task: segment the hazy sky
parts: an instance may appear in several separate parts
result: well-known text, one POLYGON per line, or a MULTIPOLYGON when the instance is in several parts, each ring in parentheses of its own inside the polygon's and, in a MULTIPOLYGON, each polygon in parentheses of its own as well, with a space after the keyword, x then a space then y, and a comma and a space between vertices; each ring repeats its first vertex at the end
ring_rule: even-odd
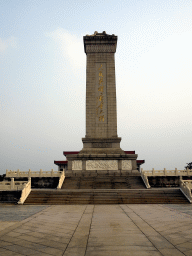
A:
POLYGON ((138 159, 145 159, 144 169, 175 169, 183 169, 187 162, 192 162, 192 11, 192 0, 121 0, 117 1, 109 0, 70 1, 60 0, 0 0, 0 143, 0 174, 5 173, 6 169, 26 171, 30 168, 35 171, 41 169, 45 170, 58 169, 53 160, 64 160, 63 151, 77 151, 82 149, 82 143, 81 138, 85 136, 85 113, 86 57, 83 46, 83 35, 91 34, 95 31, 118 35, 118 39, 116 55, 116 73, 118 136, 122 137, 121 148, 125 150, 135 150, 138 155, 138 159))

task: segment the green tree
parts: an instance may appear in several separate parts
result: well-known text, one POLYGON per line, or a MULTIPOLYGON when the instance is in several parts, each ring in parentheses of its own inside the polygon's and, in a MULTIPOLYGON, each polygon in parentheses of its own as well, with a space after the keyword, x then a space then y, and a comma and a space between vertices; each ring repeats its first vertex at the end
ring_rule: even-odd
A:
POLYGON ((185 166, 185 169, 190 169, 191 171, 192 167, 192 162, 188 163, 187 162, 187 166, 185 166))

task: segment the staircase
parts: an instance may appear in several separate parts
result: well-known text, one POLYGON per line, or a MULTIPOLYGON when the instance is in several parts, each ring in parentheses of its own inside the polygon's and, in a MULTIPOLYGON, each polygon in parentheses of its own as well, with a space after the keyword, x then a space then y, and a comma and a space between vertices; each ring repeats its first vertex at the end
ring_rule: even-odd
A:
POLYGON ((98 175, 100 176, 90 177, 66 177, 66 178, 63 184, 62 189, 145 189, 145 186, 141 177, 139 176, 114 176, 98 175))
POLYGON ((46 189, 32 190, 29 196, 25 202, 25 204, 31 204, 40 205, 44 204, 53 205, 78 204, 187 204, 188 200, 184 196, 178 187, 177 189, 124 189, 72 189, 50 190, 46 189))

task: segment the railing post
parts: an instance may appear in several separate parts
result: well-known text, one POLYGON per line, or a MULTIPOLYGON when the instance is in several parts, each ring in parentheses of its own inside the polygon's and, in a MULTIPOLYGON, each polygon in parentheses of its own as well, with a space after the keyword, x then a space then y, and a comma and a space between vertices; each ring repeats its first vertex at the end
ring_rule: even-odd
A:
POLYGON ((14 189, 14 178, 11 178, 11 189, 14 189))
POLYGON ((165 167, 164 170, 164 176, 167 176, 166 169, 165 167))
POLYGON ((20 170, 18 168, 17 173, 17 177, 19 177, 19 174, 20 170))
POLYGON ((178 171, 176 167, 175 170, 175 176, 178 176, 178 171))
POLYGON ((6 176, 8 176, 8 169, 6 169, 6 176))
POLYGON ((53 172, 54 172, 52 168, 51 170, 51 177, 53 177, 53 172))
POLYGON ((152 170, 152 175, 155 176, 155 171, 153 167, 152 170))
POLYGON ((39 176, 42 177, 42 169, 40 169, 40 173, 39 176))
POLYGON ((28 173, 28 177, 31 177, 31 169, 29 169, 28 173))

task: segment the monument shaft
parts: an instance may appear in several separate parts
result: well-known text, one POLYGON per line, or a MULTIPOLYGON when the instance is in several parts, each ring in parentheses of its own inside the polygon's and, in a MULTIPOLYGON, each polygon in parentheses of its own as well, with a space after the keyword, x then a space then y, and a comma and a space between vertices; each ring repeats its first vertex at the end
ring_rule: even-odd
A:
POLYGON ((115 60, 114 55, 116 51, 117 40, 117 36, 112 35, 108 35, 104 32, 100 33, 95 32, 94 35, 88 36, 90 35, 84 36, 84 46, 85 52, 87 56, 86 79, 86 135, 83 139, 84 148, 83 152, 87 151, 92 148, 93 150, 97 149, 97 151, 104 152, 103 148, 106 148, 106 152, 113 151, 112 148, 120 148, 120 142, 121 138, 118 138, 117 133, 117 121, 116 98, 115 68, 115 60))
POLYGON ((116 102, 116 93, 115 78, 115 74, 114 53, 101 53, 87 52, 87 70, 86 93, 86 137, 95 138, 106 138, 117 137, 117 125, 116 102))

